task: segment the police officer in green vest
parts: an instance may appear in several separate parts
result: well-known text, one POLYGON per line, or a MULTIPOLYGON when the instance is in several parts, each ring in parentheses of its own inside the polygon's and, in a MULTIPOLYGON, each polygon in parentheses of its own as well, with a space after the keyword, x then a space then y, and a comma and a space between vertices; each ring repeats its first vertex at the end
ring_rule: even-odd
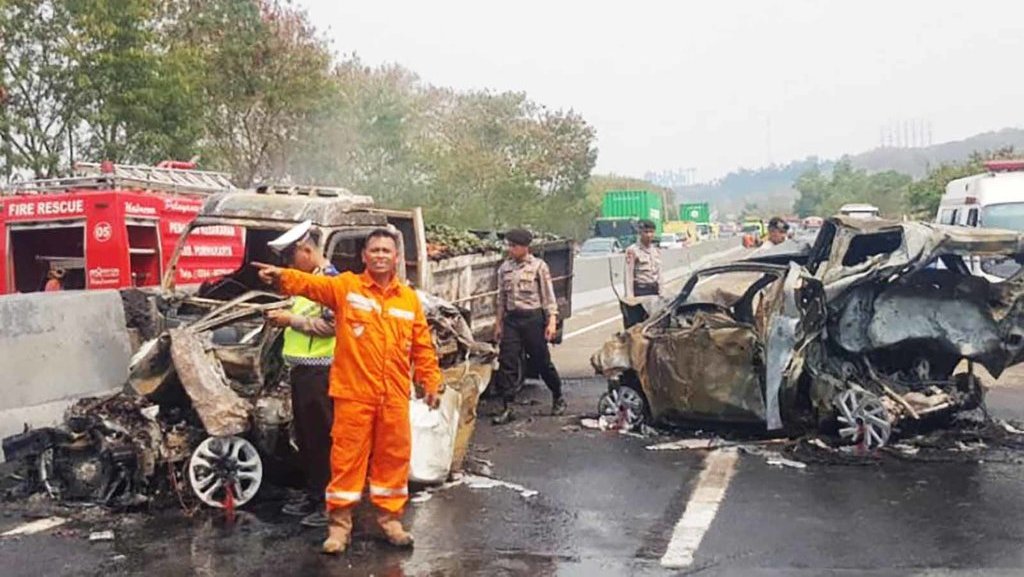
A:
MULTIPOLYGON (((313 301, 297 296, 291 309, 269 311, 267 321, 276 326, 285 328, 284 335, 283 357, 289 369, 293 412, 293 423, 299 455, 305 478, 305 487, 301 495, 285 504, 282 513, 302 517, 301 524, 313 527, 325 527, 327 523, 324 499, 326 487, 330 477, 331 428, 333 421, 333 405, 328 393, 329 370, 332 363, 335 343, 335 321, 331 310, 313 301)), ((335 276, 339 272, 319 250, 310 233, 312 221, 304 221, 267 244, 286 266, 308 273, 335 276)))

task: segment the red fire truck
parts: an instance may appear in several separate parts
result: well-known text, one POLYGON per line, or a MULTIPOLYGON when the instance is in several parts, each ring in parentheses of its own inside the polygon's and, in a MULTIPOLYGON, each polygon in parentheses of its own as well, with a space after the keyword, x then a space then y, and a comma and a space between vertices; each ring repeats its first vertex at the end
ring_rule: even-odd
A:
MULTIPOLYGON (((155 167, 93 163, 76 163, 73 177, 20 183, 0 191, 0 294, 24 293, 44 290, 48 278, 57 278, 63 290, 158 286, 168 261, 179 238, 202 206, 205 196, 235 189, 226 174, 181 168, 193 164, 166 161, 155 167)), ((194 231, 179 260, 176 281, 182 285, 194 285, 227 274, 240 266, 243 256, 242 229, 230 225, 194 231)))

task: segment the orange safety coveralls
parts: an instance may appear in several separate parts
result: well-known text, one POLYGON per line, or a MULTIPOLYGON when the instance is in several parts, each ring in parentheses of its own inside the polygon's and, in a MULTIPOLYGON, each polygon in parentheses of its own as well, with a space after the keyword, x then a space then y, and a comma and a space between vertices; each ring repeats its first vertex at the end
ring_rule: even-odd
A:
POLYGON ((361 500, 369 468, 370 501, 379 508, 393 514, 401 514, 408 499, 408 481, 411 445, 409 408, 412 374, 426 393, 438 393, 441 377, 431 334, 418 297, 413 289, 395 279, 386 287, 378 286, 369 275, 348 272, 332 277, 308 274, 287 268, 281 275, 280 288, 284 294, 304 296, 332 309, 336 317, 336 345, 330 373, 329 393, 334 401, 331 459, 331 479, 326 490, 327 510, 351 507, 361 500))

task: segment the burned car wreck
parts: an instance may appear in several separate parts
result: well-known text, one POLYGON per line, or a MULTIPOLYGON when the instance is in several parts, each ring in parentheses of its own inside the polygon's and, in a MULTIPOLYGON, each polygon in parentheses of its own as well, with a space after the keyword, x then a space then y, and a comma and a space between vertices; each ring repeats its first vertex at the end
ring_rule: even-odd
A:
POLYGON ((1013 262, 1024 254, 1024 238, 1016 232, 952 227, 925 223, 835 218, 828 220, 810 251, 788 263, 747 261, 702 270, 693 275, 673 300, 641 322, 616 335, 591 357, 593 368, 608 379, 608 391, 599 402, 600 413, 634 426, 646 421, 668 424, 750 424, 783 436, 817 428, 872 449, 886 444, 894 432, 914 423, 940 423, 953 414, 982 405, 984 392, 974 368, 979 364, 995 377, 1020 360, 1024 343, 1024 276, 1019 267, 1006 279, 971 274, 969 263, 986 258, 1013 262))
MULTIPOLYGON (((21 463, 19 495, 44 492, 56 499, 130 507, 157 501, 189 508, 203 504, 214 507, 237 507, 253 499, 265 482, 291 485, 298 470, 291 428, 293 416, 287 370, 282 361, 283 330, 265 321, 266 311, 291 307, 292 300, 264 289, 251 262, 275 262, 265 243, 301 220, 312 220, 315 241, 339 270, 361 271, 360 246, 369 230, 390 225, 412 249, 407 215, 373 210, 371 200, 337 188, 320 194, 232 193, 212 196, 179 243, 158 295, 123 294, 126 320, 138 343, 123 390, 109 397, 80 399, 66 411, 62 426, 31 429, 3 440, 4 458, 21 463), (176 289, 174 267, 196 236, 233 231, 244 241, 234 270, 218 270, 193 290, 176 289)), ((442 370, 444 395, 457 398, 457 431, 450 436, 456 444, 451 469, 457 469, 475 424, 476 402, 490 381, 495 349, 474 339, 467 312, 432 294, 419 292, 442 370)))
MULTIPOLYGON (((143 345, 134 359, 132 377, 124 390, 110 397, 81 399, 66 411, 63 426, 33 429, 2 440, 5 459, 20 462, 22 483, 15 491, 19 496, 43 491, 55 499, 128 507, 159 501, 191 507, 197 502, 214 507, 239 507, 253 499, 266 479, 285 484, 298 470, 291 434, 292 410, 287 374, 279 360, 281 330, 263 322, 262 310, 289 304, 276 296, 266 304, 252 304, 253 300, 270 299, 272 295, 261 293, 227 303, 194 322, 168 331, 143 345), (228 327, 244 336, 226 344, 217 331, 228 327)), ((491 345, 474 341, 466 319, 457 308, 425 292, 421 297, 437 350, 447 394, 460 396, 457 457, 460 461, 474 427, 476 402, 489 382, 495 351, 491 345)))

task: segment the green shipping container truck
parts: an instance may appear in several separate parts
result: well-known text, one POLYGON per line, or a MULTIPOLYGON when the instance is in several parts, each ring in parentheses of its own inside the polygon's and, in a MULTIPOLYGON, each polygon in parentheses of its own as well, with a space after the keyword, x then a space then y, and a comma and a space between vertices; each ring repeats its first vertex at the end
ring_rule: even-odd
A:
POLYGON ((680 205, 679 210, 679 219, 685 221, 694 222, 700 224, 706 224, 710 223, 710 206, 706 201, 701 203, 685 203, 680 205))
POLYGON ((613 190, 605 193, 602 201, 601 220, 614 219, 649 219, 655 223, 658 235, 662 233, 662 226, 665 216, 662 196, 658 193, 645 190, 613 190))

